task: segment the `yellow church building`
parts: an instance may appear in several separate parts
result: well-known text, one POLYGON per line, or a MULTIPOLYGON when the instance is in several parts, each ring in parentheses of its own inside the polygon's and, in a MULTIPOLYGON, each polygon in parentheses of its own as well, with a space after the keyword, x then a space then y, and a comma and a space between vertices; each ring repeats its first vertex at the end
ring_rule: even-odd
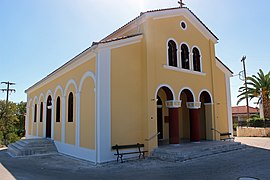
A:
POLYGON ((213 128, 222 132, 232 132, 232 125, 230 87, 230 79, 232 72, 215 56, 215 45, 219 40, 202 22, 196 15, 187 8, 171 8, 145 12, 100 41, 94 43, 87 49, 47 76, 26 90, 27 100, 26 138, 52 138, 59 152, 94 162, 99 163, 115 160, 114 152, 111 147, 117 144, 133 144, 140 143, 145 145, 144 149, 151 153, 154 149, 163 144, 175 144, 205 140, 219 140, 219 135, 211 130, 213 128))

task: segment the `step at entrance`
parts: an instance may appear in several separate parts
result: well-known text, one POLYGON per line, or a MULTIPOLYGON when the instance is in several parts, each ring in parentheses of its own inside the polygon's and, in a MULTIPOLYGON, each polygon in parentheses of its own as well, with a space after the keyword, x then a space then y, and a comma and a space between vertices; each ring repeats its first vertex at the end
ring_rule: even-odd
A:
POLYGON ((237 142, 217 141, 202 141, 204 142, 194 143, 188 143, 173 145, 166 145, 155 148, 150 157, 152 158, 156 158, 161 160, 173 162, 180 161, 184 161, 194 159, 201 157, 230 151, 242 149, 246 147, 247 146, 237 142))
POLYGON ((53 154, 58 152, 53 141, 49 139, 24 139, 8 145, 8 154, 12 156, 13 157, 18 157, 32 155, 49 154, 53 154))

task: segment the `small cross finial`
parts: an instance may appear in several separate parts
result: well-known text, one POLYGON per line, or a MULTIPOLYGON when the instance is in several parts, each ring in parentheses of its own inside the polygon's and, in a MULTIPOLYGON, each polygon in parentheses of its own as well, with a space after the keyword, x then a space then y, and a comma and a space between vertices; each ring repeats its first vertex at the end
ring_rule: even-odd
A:
POLYGON ((181 9, 185 4, 184 5, 183 0, 179 0, 178 3, 180 6, 181 9))

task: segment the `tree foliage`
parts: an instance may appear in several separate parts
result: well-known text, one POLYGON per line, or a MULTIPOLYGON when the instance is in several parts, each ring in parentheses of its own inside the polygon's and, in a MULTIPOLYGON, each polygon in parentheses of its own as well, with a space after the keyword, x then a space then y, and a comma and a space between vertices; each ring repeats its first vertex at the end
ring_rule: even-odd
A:
POLYGON ((258 98, 258 103, 261 102, 262 102, 263 106, 263 109, 265 118, 270 118, 270 71, 266 74, 260 69, 257 75, 253 75, 251 77, 247 77, 247 81, 245 85, 245 83, 239 89, 240 95, 239 93, 238 98, 239 98, 237 104, 238 104, 242 101, 248 97, 249 101, 250 100, 254 98, 258 98), (246 84, 247 86, 247 92, 245 86, 246 84))
POLYGON ((20 102, 22 103, 17 104, 9 101, 7 105, 5 101, 0 101, 0 143, 3 144, 7 145, 19 139, 20 139, 20 137, 24 136, 24 115, 26 111, 26 103, 20 102))

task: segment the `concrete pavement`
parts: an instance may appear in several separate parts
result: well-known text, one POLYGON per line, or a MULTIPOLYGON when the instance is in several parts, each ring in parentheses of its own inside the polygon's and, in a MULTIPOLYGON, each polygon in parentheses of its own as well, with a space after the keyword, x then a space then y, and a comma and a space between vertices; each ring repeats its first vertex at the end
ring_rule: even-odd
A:
POLYGON ((240 142, 244 144, 246 144, 250 146, 266 149, 270 150, 270 138, 268 137, 236 137, 235 140, 235 142, 240 142))
POLYGON ((265 149, 249 147, 244 149, 214 155, 183 162, 168 162, 155 159, 137 160, 128 161, 124 163, 119 163, 113 162, 96 166, 91 163, 61 155, 55 155, 37 156, 18 158, 12 158, 7 154, 5 150, 0 151, 0 162, 5 171, 0 170, 0 179, 2 180, 2 177, 21 179, 36 179, 40 180, 45 179, 75 179, 77 180, 84 179, 145 179, 149 180, 154 179, 163 179, 206 180, 216 179, 223 180, 236 180, 241 177, 251 177, 258 178, 262 180, 266 180, 270 179, 270 150, 265 149), (11 176, 6 176, 8 174, 11 176))

